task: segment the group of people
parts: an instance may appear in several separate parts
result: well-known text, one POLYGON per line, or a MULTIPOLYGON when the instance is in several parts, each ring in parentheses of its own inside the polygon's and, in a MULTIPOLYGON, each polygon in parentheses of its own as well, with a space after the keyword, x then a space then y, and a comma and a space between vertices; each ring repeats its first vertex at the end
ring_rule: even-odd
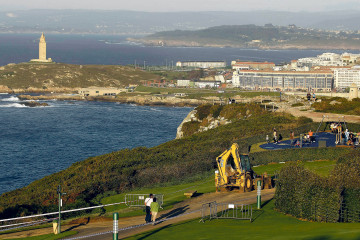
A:
POLYGON ((313 132, 312 131, 311 129, 308 133, 304 134, 303 141, 308 143, 315 142, 315 137, 313 132))
MULTIPOLYGON (((311 129, 308 133, 304 134, 303 141, 308 143, 315 142, 315 138, 314 134, 311 129)), ((300 146, 300 141, 297 139, 295 139, 295 135, 294 131, 291 131, 290 134, 290 145, 293 146, 300 146)), ((283 139, 282 135, 277 133, 277 131, 274 127, 273 132, 273 143, 277 144, 278 143, 283 139)), ((269 143, 270 143, 268 134, 267 136, 266 134, 266 142, 269 143)))
POLYGON ((158 202, 157 203, 157 198, 152 195, 154 194, 149 194, 149 197, 145 199, 144 203, 145 205, 146 216, 145 219, 146 223, 149 223, 152 222, 154 226, 155 224, 157 215, 159 211, 160 206, 158 202))
POLYGON ((356 137, 357 134, 352 132, 349 132, 347 128, 344 132, 342 126, 342 125, 339 121, 339 123, 332 123, 330 124, 330 128, 332 133, 336 134, 336 139, 335 144, 340 144, 344 143, 350 146, 350 145, 354 146, 355 145, 357 140, 356 137))
POLYGON ((307 96, 307 100, 310 102, 312 100, 315 102, 317 100, 314 92, 312 95, 310 92, 308 92, 306 98, 307 96))
MULTIPOLYGON (((273 142, 276 144, 280 142, 281 142, 281 141, 283 138, 281 134, 278 135, 276 130, 274 127, 273 132, 273 142)), ((268 134, 267 137, 267 142, 269 142, 268 138, 268 134)))

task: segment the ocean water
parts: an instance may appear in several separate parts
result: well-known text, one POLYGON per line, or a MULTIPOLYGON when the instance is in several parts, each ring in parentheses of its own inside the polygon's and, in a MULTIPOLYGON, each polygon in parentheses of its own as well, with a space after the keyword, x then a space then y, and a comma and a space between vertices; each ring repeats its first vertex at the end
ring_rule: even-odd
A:
MULTIPOLYGON (((313 57, 327 51, 325 50, 257 50, 233 48, 204 48, 198 47, 194 48, 182 47, 152 47, 139 45, 128 42, 124 36, 92 35, 71 35, 49 34, 45 33, 47 44, 47 56, 51 58, 56 62, 75 64, 88 64, 125 65, 137 63, 143 66, 145 61, 145 66, 152 65, 175 65, 177 61, 226 61, 229 65, 232 60, 239 59, 245 61, 271 61, 277 64, 295 59, 306 57, 313 57)), ((9 63, 15 63, 26 62, 34 58, 38 58, 38 42, 41 34, 0 34, 0 65, 5 65, 9 63)), ((331 52, 341 53, 344 51, 337 51, 331 50, 331 52)), ((350 51, 354 53, 359 53, 359 51, 350 51)))
POLYGON ((160 107, 153 107, 101 102, 63 101, 45 101, 51 106, 30 108, 23 105, 15 95, 0 94, 0 194, 18 188, 25 186, 35 180, 67 168, 73 163, 95 156, 126 148, 133 148, 139 146, 152 147, 175 138, 177 127, 192 108, 160 107))

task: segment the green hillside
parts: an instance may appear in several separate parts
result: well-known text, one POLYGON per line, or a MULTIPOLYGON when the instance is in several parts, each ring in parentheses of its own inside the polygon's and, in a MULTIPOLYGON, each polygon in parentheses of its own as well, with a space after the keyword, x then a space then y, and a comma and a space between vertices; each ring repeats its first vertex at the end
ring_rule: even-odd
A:
POLYGON ((6 86, 12 89, 19 89, 36 88, 44 90, 54 88, 74 88, 94 86, 103 87, 124 87, 130 84, 141 84, 143 80, 153 80, 158 78, 158 75, 125 66, 115 65, 77 65, 57 63, 44 64, 34 63, 24 63, 20 64, 12 64, 0 67, 0 85, 6 86))
POLYGON ((356 32, 340 32, 303 28, 292 25, 284 27, 282 26, 275 26, 271 24, 267 24, 264 26, 258 26, 251 24, 249 25, 227 25, 212 27, 196 31, 185 30, 165 31, 156 33, 140 39, 133 39, 133 40, 152 45, 187 46, 223 46, 253 48, 274 48, 329 49, 360 49, 360 34, 356 32))
MULTIPOLYGON (((271 134, 274 127, 284 136, 288 135, 290 128, 298 134, 317 127, 318 123, 312 123, 310 119, 302 118, 297 119, 290 115, 270 113, 261 109, 259 105, 233 104, 237 108, 241 106, 248 109, 248 116, 245 120, 241 115, 233 119, 233 123, 181 139, 168 142, 152 148, 139 147, 132 149, 125 149, 100 156, 89 158, 81 162, 74 163, 67 169, 43 178, 32 183, 26 187, 0 195, 0 218, 39 212, 56 211, 57 198, 56 191, 57 185, 61 184, 67 193, 64 197, 65 208, 69 209, 77 207, 83 207, 99 203, 99 199, 111 192, 121 193, 128 190, 146 187, 163 186, 164 184, 179 183, 186 181, 200 179, 203 175, 216 168, 215 159, 220 153, 226 149, 234 142, 238 143, 244 153, 248 150, 248 146, 259 142, 263 142, 266 134, 271 134)), ((254 153, 253 165, 284 161, 299 160, 336 159, 352 150, 346 149, 302 149, 297 151, 292 149, 283 153, 278 151, 254 153)))

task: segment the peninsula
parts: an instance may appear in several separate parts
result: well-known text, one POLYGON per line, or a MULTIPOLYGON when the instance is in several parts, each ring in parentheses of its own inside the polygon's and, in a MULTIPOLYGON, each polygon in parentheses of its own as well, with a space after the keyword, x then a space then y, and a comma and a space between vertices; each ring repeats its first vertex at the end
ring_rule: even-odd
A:
POLYGON ((260 26, 250 24, 248 25, 227 25, 212 27, 205 29, 192 31, 186 30, 165 31, 152 34, 142 38, 134 38, 128 39, 131 41, 146 44, 144 45, 167 46, 205 47, 228 47, 258 49, 355 49, 360 49, 360 33, 357 31, 342 31, 326 30, 298 27, 296 25, 280 26, 275 26, 271 24, 267 24, 260 26))

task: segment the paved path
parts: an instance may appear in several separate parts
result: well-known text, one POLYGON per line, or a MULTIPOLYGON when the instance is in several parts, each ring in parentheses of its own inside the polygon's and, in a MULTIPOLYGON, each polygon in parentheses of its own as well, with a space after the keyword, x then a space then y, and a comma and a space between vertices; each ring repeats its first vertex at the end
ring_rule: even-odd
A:
MULTIPOLYGON (((154 226, 153 225, 149 225, 129 230, 121 231, 119 234, 119 239, 125 238, 137 234, 147 231, 164 228, 172 224, 187 220, 193 219, 201 217, 200 211, 202 204, 214 201, 221 203, 234 203, 249 204, 256 203, 256 190, 248 193, 241 193, 233 191, 235 192, 217 193, 210 193, 186 200, 177 204, 170 210, 160 212, 160 215, 158 219, 166 219, 188 213, 189 214, 171 219, 154 226)), ((104 220, 99 222, 86 222, 74 225, 67 225, 63 226, 63 230, 74 230, 78 231, 78 234, 72 237, 84 236, 113 230, 112 229, 112 220, 104 220)), ((1 235, 2 238, 16 238, 33 236, 51 233, 53 229, 48 228, 42 229, 27 231, 5 235, 1 235)), ((119 221, 119 229, 144 223, 144 216, 136 216, 138 217, 120 218, 119 221)), ((262 190, 262 200, 266 201, 274 197, 275 189, 262 190)), ((102 235, 84 239, 104 240, 112 239, 112 233, 102 235)))
POLYGON ((350 115, 339 114, 329 113, 316 112, 308 111, 301 111, 297 108, 293 108, 287 107, 289 108, 279 108, 278 112, 287 112, 297 117, 304 116, 313 119, 313 121, 317 122, 321 122, 323 116, 326 116, 324 120, 324 122, 331 121, 335 122, 342 121, 345 119, 346 122, 353 123, 360 123, 360 116, 350 115))

